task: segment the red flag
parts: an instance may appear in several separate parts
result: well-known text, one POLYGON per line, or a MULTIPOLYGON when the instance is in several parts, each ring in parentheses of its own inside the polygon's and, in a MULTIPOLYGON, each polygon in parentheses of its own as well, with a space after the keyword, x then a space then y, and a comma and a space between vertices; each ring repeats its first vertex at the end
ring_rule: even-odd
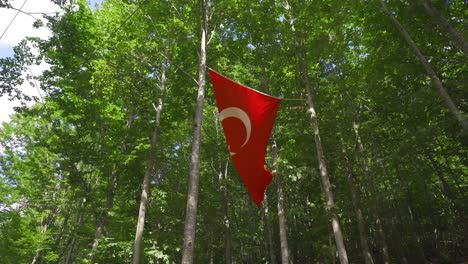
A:
POLYGON ((220 117, 233 162, 249 193, 254 202, 260 207, 264 194, 266 188, 271 182, 273 174, 264 167, 266 150, 269 139, 275 119, 281 100, 246 87, 231 80, 210 69, 209 70, 220 117))

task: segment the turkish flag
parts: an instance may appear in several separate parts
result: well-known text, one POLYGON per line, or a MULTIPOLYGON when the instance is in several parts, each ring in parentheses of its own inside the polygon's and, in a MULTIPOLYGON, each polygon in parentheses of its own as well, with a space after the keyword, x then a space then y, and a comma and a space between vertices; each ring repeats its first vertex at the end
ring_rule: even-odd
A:
POLYGON ((219 114, 234 165, 245 185, 253 201, 260 207, 264 197, 264 193, 266 188, 271 182, 273 174, 264 167, 266 151, 269 139, 280 103, 282 100, 254 90, 231 80, 210 69, 209 70, 218 107, 219 114))

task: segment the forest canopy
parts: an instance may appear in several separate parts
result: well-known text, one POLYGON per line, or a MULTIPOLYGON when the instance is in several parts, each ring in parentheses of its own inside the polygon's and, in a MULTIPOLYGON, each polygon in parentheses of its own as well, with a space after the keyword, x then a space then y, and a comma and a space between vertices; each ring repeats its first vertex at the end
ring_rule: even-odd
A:
MULTIPOLYGON (((468 259, 468 133, 467 110, 468 43, 465 39, 467 1, 420 0, 408 1, 197 0, 107 0, 93 7, 86 0, 52 0, 62 12, 43 14, 44 23, 33 23, 36 28, 48 28, 51 38, 27 37, 14 48, 14 56, 0 58, 0 96, 22 103, 0 128, 0 263, 327 263, 465 263, 468 259), (253 203, 233 163, 224 135, 208 71, 208 67, 242 84, 282 99, 268 146, 265 165, 275 174, 260 208, 253 203), (21 88, 25 82, 40 90, 41 97, 28 96, 21 88), (33 76, 29 68, 41 62, 50 66, 40 74, 33 76)), ((13 8, 11 1, 0 0, 0 8, 13 8)))

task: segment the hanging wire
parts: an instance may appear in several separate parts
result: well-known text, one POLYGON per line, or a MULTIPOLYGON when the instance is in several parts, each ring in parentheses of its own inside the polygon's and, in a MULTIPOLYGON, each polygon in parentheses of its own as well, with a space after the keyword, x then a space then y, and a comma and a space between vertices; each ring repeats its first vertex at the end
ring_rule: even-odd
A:
POLYGON ((7 26, 6 28, 0 37, 1 40, 5 34, 13 23, 18 15, 22 10, 22 9, 27 2, 29 0, 25 0, 15 15, 7 26))

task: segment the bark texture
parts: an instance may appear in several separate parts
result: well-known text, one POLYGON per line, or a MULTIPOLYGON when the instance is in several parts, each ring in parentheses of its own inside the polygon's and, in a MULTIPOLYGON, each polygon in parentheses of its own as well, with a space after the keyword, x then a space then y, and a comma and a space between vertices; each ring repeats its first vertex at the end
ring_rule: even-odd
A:
MULTIPOLYGON (((296 55, 299 61, 299 70, 304 82, 307 101, 309 107, 308 112, 310 112, 311 124, 312 130, 313 132, 321 179, 327 202, 327 210, 330 216, 338 255, 341 264, 345 264, 349 263, 345 246, 343 236, 336 211, 333 194, 323 151, 319 130, 318 122, 313 99, 312 88, 310 84, 308 70, 305 61, 305 53, 302 46, 303 45, 296 41, 296 55)), ((285 0, 284 7, 289 17, 292 32, 295 32, 298 40, 299 38, 294 25, 295 19, 293 15, 291 6, 287 0, 285 0)))
POLYGON ((356 178, 353 169, 353 165, 349 158, 344 144, 342 144, 342 150, 344 157, 346 165, 347 175, 348 184, 351 192, 352 203, 356 216, 358 227, 359 236, 361 247, 362 253, 366 264, 373 264, 374 262, 371 254, 369 248, 367 236, 366 231, 367 229, 362 212, 359 199, 360 195, 359 189, 356 186, 356 178))
POLYGON ((190 166, 190 172, 189 187, 187 201, 185 222, 184 231, 184 240, 182 262, 184 264, 189 264, 193 263, 193 255, 195 239, 197 207, 198 201, 199 177, 200 150, 201 140, 201 129, 202 125, 206 77, 206 61, 207 55, 206 51, 208 26, 208 8, 209 10, 208 0, 200 0, 202 18, 201 29, 201 42, 200 57, 199 70, 198 91, 196 111, 194 123, 194 130, 192 140, 192 146, 190 166))
POLYGON ((330 215, 338 255, 341 264, 348 264, 348 259, 344 241, 343 236, 335 206, 334 198, 326 164, 319 132, 318 121, 313 100, 312 89, 309 80, 308 72, 303 59, 302 54, 298 52, 299 61, 305 87, 311 122, 314 137, 321 179, 327 202, 327 210, 330 215))
POLYGON ((275 181, 277 186, 278 200, 278 205, 277 203, 278 211, 279 229, 280 233, 281 253, 282 264, 289 264, 289 250, 287 236, 287 228, 285 212, 284 207, 284 197, 281 179, 281 176, 278 171, 279 168, 277 160, 278 160, 278 156, 277 145, 274 132, 273 131, 272 136, 273 141, 271 146, 272 150, 273 162, 275 170, 275 181))
MULTIPOLYGON (((278 201, 277 205, 278 213, 279 226, 280 236, 281 254, 281 258, 282 264, 287 264, 290 262, 289 258, 289 250, 287 238, 287 228, 285 212, 284 205, 284 196, 281 178, 281 174, 279 172, 278 155, 278 151, 275 133, 273 129, 271 136, 271 142, 272 160, 275 172, 275 182, 277 187, 278 201)), ((263 71, 262 84, 264 90, 267 94, 271 94, 270 93, 267 76, 266 75, 265 67, 263 67, 263 71)))
POLYGON ((143 235, 145 218, 146 214, 148 199, 150 188, 150 180, 153 170, 156 158, 156 154, 159 131, 161 115, 163 110, 163 106, 165 90, 166 80, 166 63, 164 62, 162 66, 161 73, 159 89, 160 87, 160 96, 158 100, 158 105, 155 109, 156 113, 155 122, 155 126, 150 139, 150 154, 147 163, 146 169, 142 186, 142 190, 140 202, 139 212, 135 237, 134 242, 134 247, 132 263, 135 264, 139 264, 141 261, 141 256, 143 235))

